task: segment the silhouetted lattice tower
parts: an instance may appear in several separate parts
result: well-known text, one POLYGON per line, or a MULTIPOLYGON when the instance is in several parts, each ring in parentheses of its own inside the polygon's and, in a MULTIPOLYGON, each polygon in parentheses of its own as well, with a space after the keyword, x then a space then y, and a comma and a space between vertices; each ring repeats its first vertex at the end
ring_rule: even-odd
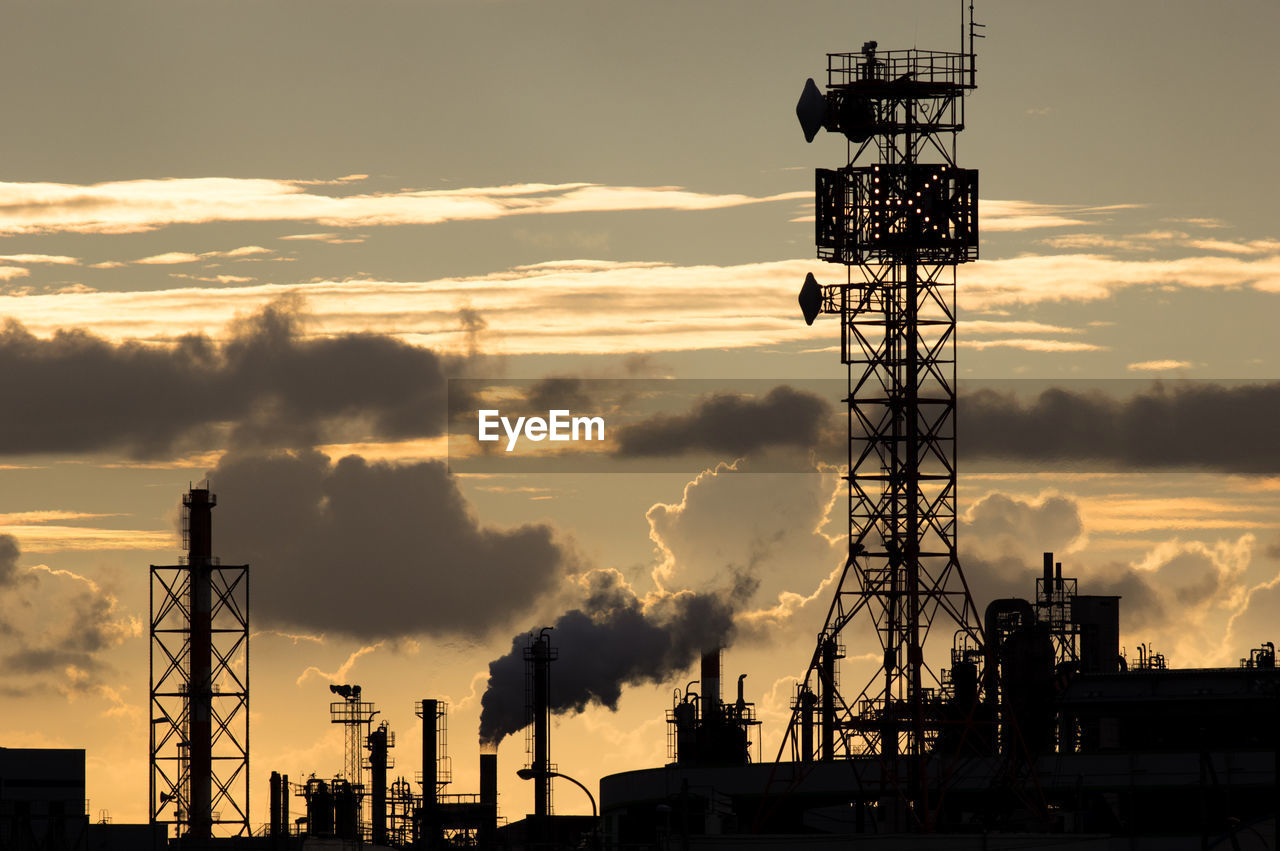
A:
POLYGON ((191 488, 183 498, 183 544, 188 554, 180 565, 151 567, 150 622, 150 822, 174 825, 188 847, 201 847, 204 840, 216 835, 250 836, 248 750, 249 696, 248 565, 224 566, 211 553, 211 515, 217 499, 207 488, 191 488))
POLYGON ((981 645, 981 622, 959 565, 956 548, 955 387, 955 275, 957 265, 978 258, 978 174, 957 166, 954 142, 964 123, 965 94, 976 86, 971 7, 967 51, 878 51, 876 42, 866 42, 859 53, 829 54, 826 92, 809 79, 796 110, 809 142, 821 127, 848 138, 846 166, 816 172, 815 238, 820 259, 846 266, 846 282, 822 286, 809 274, 799 296, 807 323, 823 312, 840 316, 842 361, 848 366, 849 556, 795 705, 788 741, 799 760, 879 755, 885 797, 907 802, 918 823, 932 820, 927 764, 945 727, 956 715, 942 661, 924 651, 930 634, 955 635, 950 661, 973 665, 981 645), (871 618, 884 658, 879 671, 856 692, 839 684, 835 661, 843 656, 845 631, 857 617, 871 618), (814 745, 813 720, 820 722, 821 740, 814 745))
POLYGON ((373 718, 379 713, 373 703, 363 700, 361 686, 349 684, 329 684, 330 691, 343 699, 330 703, 330 717, 331 723, 344 725, 344 769, 341 777, 348 782, 351 792, 356 797, 356 828, 357 832, 370 823, 368 791, 363 781, 365 764, 364 751, 368 747, 373 718))

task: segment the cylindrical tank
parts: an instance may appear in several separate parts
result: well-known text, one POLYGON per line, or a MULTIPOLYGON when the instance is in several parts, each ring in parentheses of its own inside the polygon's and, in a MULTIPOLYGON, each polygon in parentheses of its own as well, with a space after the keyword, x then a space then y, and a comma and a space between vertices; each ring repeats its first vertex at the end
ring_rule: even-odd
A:
POLYGON ((976 663, 961 660, 955 663, 951 669, 951 680, 957 707, 970 708, 976 703, 978 694, 978 675, 976 663))
POLYGON ((675 725, 676 747, 676 760, 678 764, 692 764, 696 759, 698 710, 696 704, 691 696, 687 696, 673 706, 673 716, 675 725))
POLYGON ((332 784, 333 788, 334 823, 334 832, 337 837, 349 840, 358 839, 358 798, 355 791, 346 779, 335 779, 332 784))
POLYGON ((1032 756, 1050 752, 1053 746, 1055 717, 1052 709, 1054 649, 1047 625, 1041 622, 1032 622, 1007 638, 1001 650, 1001 670, 1005 699, 1002 734, 1006 752, 1023 752, 1032 756), (1022 745, 1016 748, 1013 743, 1019 739, 1022 745))
POLYGON ((798 695, 799 710, 801 714, 801 734, 800 759, 805 762, 812 761, 814 757, 813 740, 814 713, 817 702, 817 697, 807 685, 801 685, 798 695))
POLYGON ((305 793, 308 823, 308 834, 317 837, 325 837, 332 836, 334 831, 334 803, 333 796, 328 785, 323 781, 312 777, 307 783, 305 793))

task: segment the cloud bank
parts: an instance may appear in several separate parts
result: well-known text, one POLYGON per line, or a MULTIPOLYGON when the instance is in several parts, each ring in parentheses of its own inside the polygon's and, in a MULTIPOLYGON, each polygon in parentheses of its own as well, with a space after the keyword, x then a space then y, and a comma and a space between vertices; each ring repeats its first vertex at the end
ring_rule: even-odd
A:
POLYGON ((558 588, 564 574, 575 566, 573 556, 544 524, 529 524, 503 529, 482 525, 441 462, 395 465, 349 456, 334 463, 316 451, 257 454, 228 453, 209 474, 210 485, 220 500, 214 515, 214 550, 225 563, 250 563, 252 573, 254 617, 264 624, 370 639, 417 635, 478 639, 515 618, 537 600, 558 588))
POLYGON ((280 301, 233 325, 222 343, 198 334, 182 336, 170 347, 131 342, 114 343, 84 331, 62 330, 43 340, 13 321, 0 329, 0 395, 7 409, 23 414, 0 419, 0 454, 123 450, 139 457, 160 456, 190 444, 206 449, 230 439, 239 444, 308 445, 339 433, 393 439, 443 434, 446 403, 445 362, 432 351, 381 335, 352 333, 329 337, 303 337, 301 317, 294 305, 280 301))
POLYGON ((808 191, 758 197, 735 194, 706 194, 671 186, 648 187, 612 186, 589 183, 527 184, 345 195, 316 193, 316 181, 210 177, 130 180, 84 185, 52 183, 0 183, 0 234, 91 233, 107 234, 138 233, 178 224, 291 221, 308 222, 327 227, 361 227, 435 224, 453 221, 488 220, 517 215, 652 210, 707 210, 810 197, 808 191))

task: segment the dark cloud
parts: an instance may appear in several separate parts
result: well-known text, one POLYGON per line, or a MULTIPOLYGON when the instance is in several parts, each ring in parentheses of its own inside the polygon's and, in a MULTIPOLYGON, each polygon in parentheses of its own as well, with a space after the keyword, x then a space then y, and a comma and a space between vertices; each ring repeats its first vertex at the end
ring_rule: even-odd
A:
POLYGON ((481 526, 443 464, 436 462, 395 465, 349 456, 335 463, 317 452, 306 451, 259 455, 226 455, 209 476, 220 503, 214 514, 214 550, 226 562, 251 564, 254 618, 261 622, 369 638, 414 634, 481 636, 556 587, 571 558, 545 525, 530 524, 506 530, 481 526))
POLYGON ((1073 564, 1073 557, 1060 555, 1081 540, 1085 532, 1077 501, 1067 496, 1051 495, 1032 502, 994 491, 978 500, 963 516, 961 562, 974 602, 982 612, 991 600, 1012 597, 1034 600, 1037 579, 1043 575, 1043 552, 1056 552, 1066 578, 1077 578, 1079 595, 1122 596, 1122 626, 1125 632, 1162 625, 1167 606, 1160 588, 1173 597, 1167 604, 1179 608, 1199 602, 1192 588, 1206 588, 1210 594, 1217 586, 1218 568, 1201 552, 1178 553, 1157 572, 1141 571, 1120 562, 1087 567, 1073 564))
MULTIPOLYGON (((599 570, 587 575, 587 594, 582 604, 557 618, 550 638, 559 655, 551 669, 551 708, 554 713, 582 712, 591 703, 615 710, 624 685, 665 682, 692 664, 706 648, 726 645, 733 633, 733 609, 746 589, 717 594, 685 591, 641 601, 616 572, 599 570)), ((528 635, 515 636, 509 653, 490 662, 488 685, 481 702, 480 741, 495 744, 526 725, 524 648, 528 645, 528 635)))
MULTIPOLYGON (((1068 561, 1063 568, 1064 577, 1077 579, 1077 593, 1086 596, 1121 596, 1121 625, 1124 632, 1165 625, 1166 606, 1150 575, 1123 563, 1112 563, 1081 569, 1068 561)), ((981 613, 992 600, 1013 597, 1034 601, 1037 580, 1041 575, 1041 566, 1021 557, 1005 554, 992 557, 978 554, 962 558, 962 567, 974 601, 981 613)), ((1186 601, 1174 600, 1181 606, 1186 601)))
POLYGON ((1024 551, 1033 556, 1036 551, 1058 551, 1066 549, 1084 534, 1083 524, 1077 503, 1071 498, 1059 495, 1051 495, 1034 502, 1025 501, 1000 492, 993 492, 979 499, 963 516, 965 535, 977 540, 985 550, 998 549, 1024 551))
POLYGON ((650 457, 704 451, 741 455, 769 447, 793 447, 810 448, 820 445, 825 428, 831 424, 833 408, 829 402, 819 396, 784 385, 778 385, 761 398, 732 393, 716 393, 698 402, 688 414, 657 415, 641 422, 622 427, 617 432, 618 454, 627 457, 650 457))
POLYGON ((111 670, 102 657, 103 652, 137 631, 136 626, 119 612, 116 599, 92 582, 70 573, 17 569, 20 550, 14 537, 0 534, 0 633, 7 637, 0 659, 0 670, 5 670, 9 688, 18 693, 31 693, 54 686, 63 689, 81 690, 100 683, 103 675, 111 670))
POLYGON ((231 428, 236 445, 303 445, 338 437, 397 439, 438 435, 445 431, 445 363, 432 351, 377 334, 344 334, 332 337, 303 337, 297 306, 285 300, 231 326, 229 339, 220 343, 202 335, 186 335, 169 347, 132 342, 114 343, 80 330, 60 330, 50 339, 39 339, 13 321, 0 329, 0 395, 8 410, 22 413, 0 419, 0 453, 69 452, 121 449, 138 456, 157 456, 190 445, 217 443, 219 429, 231 428))
POLYGON ((1037 564, 1023 556, 1006 553, 988 554, 971 550, 961 553, 960 562, 971 597, 979 612, 983 612, 992 600, 1008 598, 1034 599, 1036 578, 1041 575, 1037 564))
POLYGON ((1035 580, 1042 575, 1043 551, 1061 553, 1079 541, 1085 532, 1076 500, 1062 495, 1049 495, 1037 500, 1027 500, 999 492, 992 492, 975 501, 961 518, 960 561, 974 601, 981 612, 991 600, 1010 597, 1033 599, 1035 591, 1035 580))
POLYGON ((1147 576, 1128 565, 1117 563, 1111 563, 1093 569, 1086 579, 1081 580, 1079 590, 1082 595, 1121 596, 1120 611, 1122 631, 1132 634, 1134 630, 1165 626, 1168 622, 1160 595, 1147 576))
POLYGON ((1275 422, 1280 413, 1280 382, 1231 386, 1201 382, 1181 382, 1159 385, 1119 400, 1096 391, 1050 388, 1031 401, 1023 403, 1012 393, 985 388, 963 395, 957 410, 961 456, 1034 461, 1089 461, 1132 468, 1195 467, 1244 473, 1280 473, 1280 443, 1275 438, 1275 422))
MULTIPOLYGON (((1274 422, 1280 418, 1280 382, 1234 386, 1207 382, 1164 382, 1122 397, 1091 389, 1049 388, 1028 401, 1013 392, 987 387, 961 391, 957 406, 958 450, 962 460, 989 459, 1131 468, 1200 468, 1242 473, 1280 474, 1280 441, 1275 440, 1274 422)), ((743 454, 772 445, 819 449, 825 459, 843 457, 843 422, 833 416, 834 406, 820 396, 782 384, 761 397, 729 393, 712 394, 684 414, 658 416, 618 429, 619 455, 647 457, 698 451, 743 454)))
MULTIPOLYGON (((554 409, 566 409, 579 412, 592 409, 595 401, 589 390, 590 385, 582 379, 569 377, 553 377, 535 381, 525 393, 525 410, 532 414, 541 414, 554 409)), ((611 389, 615 382, 596 382, 592 384, 605 384, 611 389)))

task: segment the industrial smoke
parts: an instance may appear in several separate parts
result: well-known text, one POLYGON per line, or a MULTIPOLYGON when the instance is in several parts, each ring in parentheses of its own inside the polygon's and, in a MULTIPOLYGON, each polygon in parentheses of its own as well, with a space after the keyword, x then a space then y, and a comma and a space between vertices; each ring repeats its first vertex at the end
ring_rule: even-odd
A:
MULTIPOLYGON (((567 611, 555 621, 552 639, 559 652, 550 687, 550 708, 554 714, 582 712, 590 703, 616 709, 623 685, 666 682, 691 665, 705 648, 727 644, 732 632, 734 603, 749 594, 750 589, 737 588, 725 593, 659 592, 641 601, 614 570, 596 570, 587 575, 588 595, 582 606, 567 611)), ((529 638, 522 633, 513 638, 510 652, 490 663, 488 685, 482 697, 480 743, 493 745, 527 725, 524 650, 529 638)))

